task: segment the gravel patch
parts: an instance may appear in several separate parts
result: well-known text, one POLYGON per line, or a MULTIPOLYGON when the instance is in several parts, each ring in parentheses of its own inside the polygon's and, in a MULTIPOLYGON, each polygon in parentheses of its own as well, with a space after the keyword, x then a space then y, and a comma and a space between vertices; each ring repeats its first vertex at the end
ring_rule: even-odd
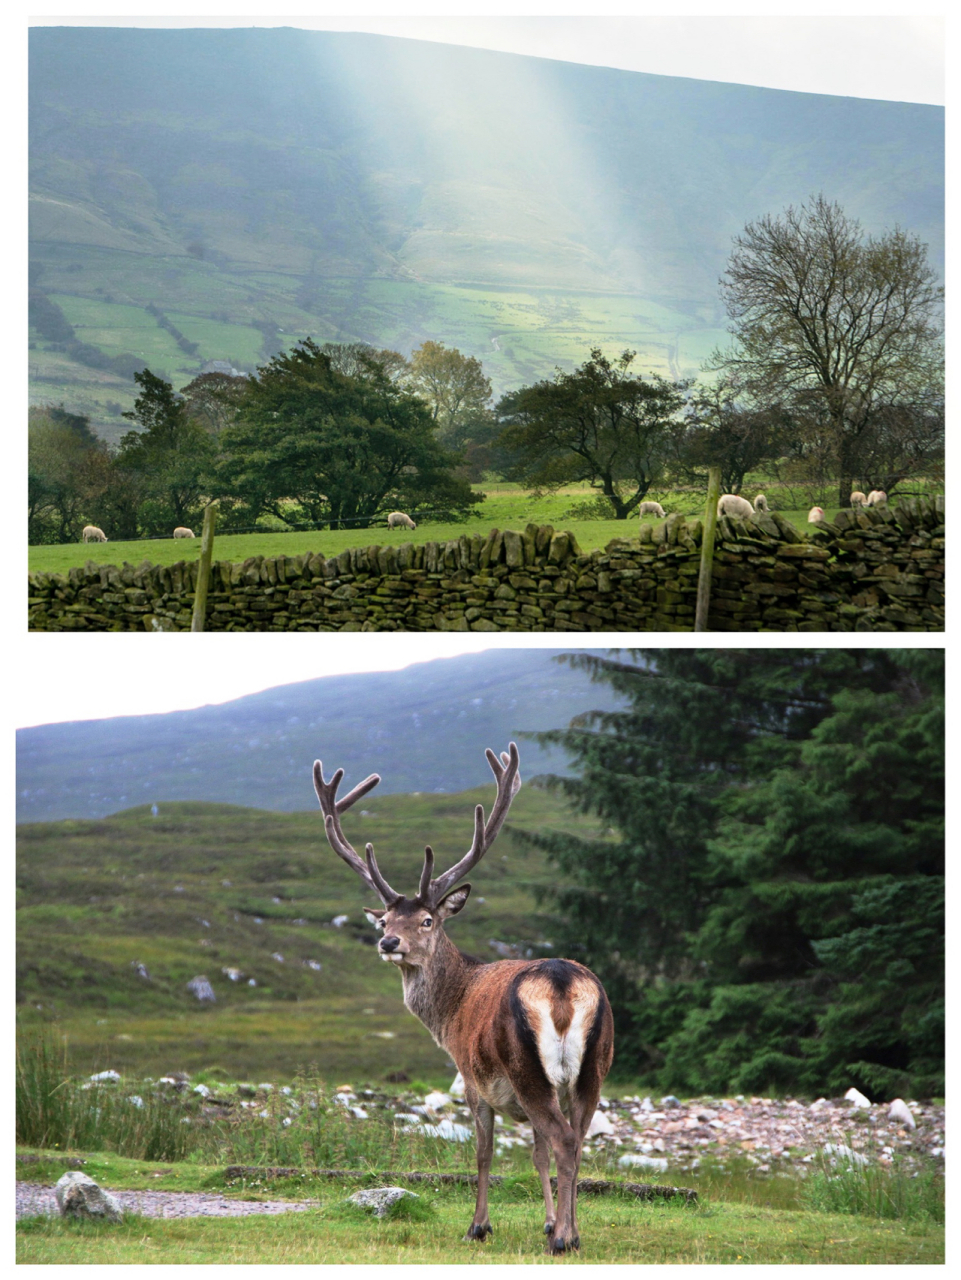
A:
MULTIPOLYGON (((142 1191, 110 1191, 124 1209, 150 1217, 175 1218, 198 1216, 230 1217, 256 1215, 271 1215, 307 1210, 317 1202, 253 1201, 226 1199, 219 1195, 204 1193, 188 1193, 146 1190, 142 1191)), ((16 1217, 59 1213, 52 1186, 18 1181, 16 1185, 16 1217)))

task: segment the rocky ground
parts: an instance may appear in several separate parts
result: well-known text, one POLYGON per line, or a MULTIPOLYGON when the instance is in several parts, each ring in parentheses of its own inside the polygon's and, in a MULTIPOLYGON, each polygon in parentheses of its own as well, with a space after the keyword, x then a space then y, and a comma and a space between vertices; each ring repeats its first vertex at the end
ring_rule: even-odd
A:
MULTIPOLYGON (((821 1156, 828 1160, 890 1165, 897 1159, 909 1168, 925 1156, 944 1161, 944 1107, 913 1102, 870 1105, 866 1099, 818 1099, 813 1102, 745 1096, 682 1101, 670 1095, 656 1101, 638 1096, 603 1099, 588 1133, 585 1154, 606 1154, 622 1169, 657 1171, 695 1169, 708 1154, 716 1163, 737 1155, 759 1173, 803 1171, 821 1156)), ((455 1127, 467 1123, 469 1112, 458 1103, 456 1083, 450 1094, 428 1094, 418 1121, 455 1127)), ((532 1145, 532 1130, 522 1123, 510 1128, 499 1122, 495 1141, 499 1150, 532 1145)))
MULTIPOLYGON (((591 1124, 584 1155, 601 1156, 625 1178, 651 1180, 670 1169, 672 1179, 708 1160, 718 1168, 738 1162, 762 1177, 778 1173, 804 1176, 811 1166, 846 1164, 890 1166, 896 1161, 910 1172, 933 1159, 944 1164, 945 1107, 911 1101, 874 1104, 857 1094, 852 1098, 806 1101, 742 1096, 681 1101, 671 1095, 657 1099, 635 1096, 604 1099, 591 1124)), ((379 1114, 404 1128, 418 1129, 442 1141, 464 1142, 471 1136, 470 1117, 456 1080, 448 1093, 433 1092, 421 1100, 340 1086, 333 1097, 359 1124, 379 1114)), ((238 1201, 214 1195, 157 1192, 115 1192, 123 1205, 152 1216, 223 1215, 278 1212, 307 1206, 303 1203, 238 1201)), ((240 1086, 234 1098, 203 1098, 203 1109, 210 1114, 263 1106, 263 1091, 272 1086, 240 1086)), ((51 1189, 27 1182, 17 1183, 17 1215, 56 1210, 51 1189)), ((505 1123, 497 1118, 496 1153, 533 1145, 530 1125, 505 1123)))

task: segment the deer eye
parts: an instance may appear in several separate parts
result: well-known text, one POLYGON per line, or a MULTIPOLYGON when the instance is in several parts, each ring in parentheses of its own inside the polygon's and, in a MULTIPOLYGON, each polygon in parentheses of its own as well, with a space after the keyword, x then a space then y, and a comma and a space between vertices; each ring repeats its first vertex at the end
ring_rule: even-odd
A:
POLYGON ((422 922, 421 928, 428 928, 432 927, 432 918, 428 916, 422 922))

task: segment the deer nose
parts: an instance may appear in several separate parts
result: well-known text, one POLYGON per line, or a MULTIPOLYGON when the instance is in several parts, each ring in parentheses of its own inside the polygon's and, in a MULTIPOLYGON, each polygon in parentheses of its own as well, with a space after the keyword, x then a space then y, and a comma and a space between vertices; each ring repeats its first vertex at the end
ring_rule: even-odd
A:
POLYGON ((382 938, 379 943, 379 950, 386 953, 390 953, 396 951, 400 944, 400 938, 395 935, 389 935, 382 938))

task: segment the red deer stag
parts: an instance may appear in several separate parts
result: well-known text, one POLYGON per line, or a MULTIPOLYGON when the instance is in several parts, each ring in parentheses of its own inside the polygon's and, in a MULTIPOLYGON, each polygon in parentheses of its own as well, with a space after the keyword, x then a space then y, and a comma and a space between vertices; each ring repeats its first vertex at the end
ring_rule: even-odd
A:
POLYGON ((497 784, 496 802, 486 823, 482 804, 475 807, 473 841, 468 853, 448 871, 432 879, 434 856, 428 845, 417 893, 409 898, 392 889, 379 870, 371 843, 363 861, 344 836, 339 817, 381 780, 377 774, 369 776, 339 801, 335 796, 344 772, 340 768, 325 782, 320 761, 314 763, 314 782, 331 847, 381 899, 385 909, 368 909, 366 915, 384 932, 377 946, 382 959, 395 964, 402 974, 405 1006, 420 1019, 460 1070, 476 1128, 478 1179, 476 1210, 466 1238, 480 1241, 492 1233, 488 1212, 488 1183, 492 1158, 495 1112, 531 1122, 534 1132, 533 1161, 543 1186, 549 1253, 560 1254, 579 1247, 576 1213, 577 1177, 584 1137, 594 1114, 613 1053, 613 1021, 609 1003, 599 979, 583 965, 563 959, 481 961, 460 951, 444 933, 444 921, 465 907, 471 884, 455 885, 481 860, 501 828, 520 783, 518 750, 512 742, 508 753, 485 752, 497 784), (557 1206, 555 1210, 550 1178, 551 1152, 557 1167, 557 1206))

